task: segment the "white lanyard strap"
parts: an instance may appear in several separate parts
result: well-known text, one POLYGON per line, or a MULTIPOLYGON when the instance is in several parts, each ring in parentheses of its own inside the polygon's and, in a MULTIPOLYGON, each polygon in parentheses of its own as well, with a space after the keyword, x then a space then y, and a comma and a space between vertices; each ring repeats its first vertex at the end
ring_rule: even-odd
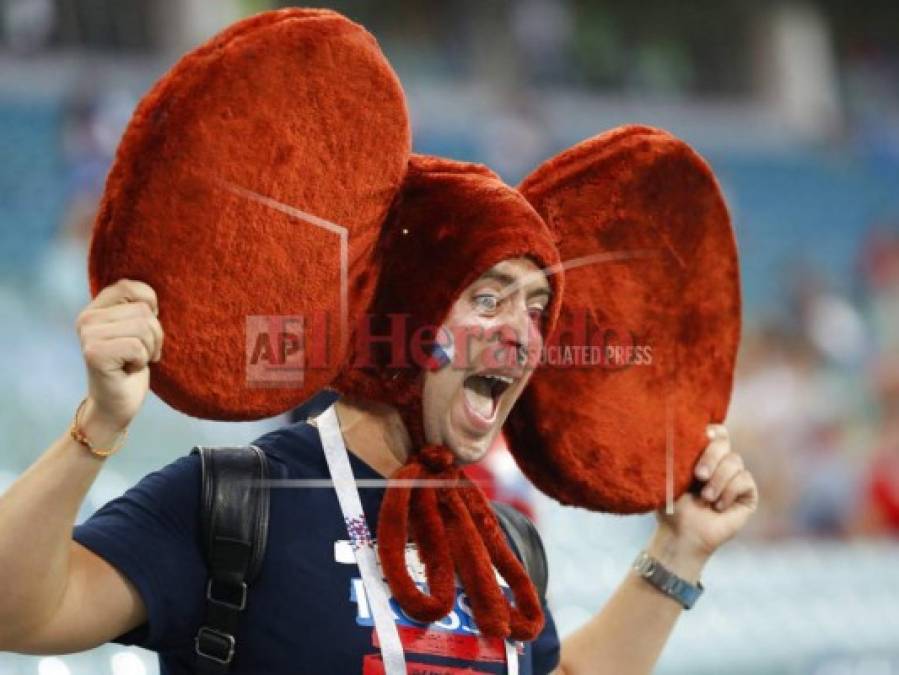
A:
POLYGON ((504 640, 505 654, 506 658, 507 670, 507 675, 518 675, 518 656, 516 644, 518 643, 508 640, 504 640))
POLYGON ((379 571, 373 539, 367 524, 334 407, 332 405, 316 419, 324 451, 347 530, 371 609, 379 642, 386 675, 406 675, 405 658, 397 627, 389 604, 387 588, 379 571))

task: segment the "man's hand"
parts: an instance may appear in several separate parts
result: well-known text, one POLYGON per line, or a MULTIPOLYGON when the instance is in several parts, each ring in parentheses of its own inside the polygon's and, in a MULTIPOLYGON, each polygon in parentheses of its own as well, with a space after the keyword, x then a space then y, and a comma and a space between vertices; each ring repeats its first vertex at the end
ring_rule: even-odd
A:
POLYGON ((78 316, 76 324, 88 377, 88 398, 83 420, 88 436, 99 440, 105 436, 107 431, 116 431, 127 426, 138 412, 149 388, 149 364, 160 360, 164 334, 158 318, 157 298, 153 289, 145 283, 134 280, 122 279, 103 289, 78 316))
POLYGON ((753 476, 744 466, 742 458, 731 449, 726 426, 712 423, 707 429, 710 442, 694 467, 694 475, 703 485, 700 497, 687 491, 674 503, 674 514, 666 514, 664 506, 656 512, 660 535, 668 544, 697 557, 708 557, 719 547, 734 536, 745 524, 758 505, 758 491, 753 476))

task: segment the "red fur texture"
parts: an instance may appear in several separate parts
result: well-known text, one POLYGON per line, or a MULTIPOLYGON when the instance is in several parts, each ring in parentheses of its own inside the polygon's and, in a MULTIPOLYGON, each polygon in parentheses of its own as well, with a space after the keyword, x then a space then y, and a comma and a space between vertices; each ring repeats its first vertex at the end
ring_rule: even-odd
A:
POLYGON ((538 368, 504 429, 511 449, 523 471, 539 489, 563 503, 618 513, 643 512, 663 505, 668 495, 675 499, 690 486, 693 465, 706 444, 705 424, 723 421, 728 405, 740 332, 740 297, 737 249, 722 193, 708 165, 689 146, 662 130, 629 125, 586 140, 541 165, 518 186, 557 235, 562 259, 573 262, 598 253, 609 257, 567 270, 564 304, 554 340, 558 345, 583 344, 564 334, 576 317, 588 316, 596 328, 609 330, 613 345, 651 346, 651 362, 616 367, 538 368), (672 484, 667 484, 670 461, 672 484))
POLYGON ((255 419, 285 412, 324 387, 398 407, 417 449, 395 478, 441 477, 458 483, 458 488, 388 487, 377 527, 379 554, 392 593, 411 616, 430 622, 444 616, 453 603, 455 571, 466 589, 482 633, 531 640, 544 623, 534 586, 511 551, 482 492, 463 478, 447 447, 426 445, 422 425, 420 368, 396 367, 379 351, 367 367, 358 367, 357 321, 370 313, 372 335, 386 335, 390 314, 406 314, 407 339, 422 327, 440 325, 463 289, 500 260, 526 256, 548 271, 552 297, 545 329, 550 347, 614 347, 648 348, 640 362, 541 364, 503 429, 516 460, 535 486, 564 504, 622 513, 647 511, 686 491, 709 424, 725 417, 740 331, 740 295, 736 245, 721 191, 708 165, 688 146, 661 129, 624 126, 580 143, 542 164, 514 190, 485 166, 413 153, 403 90, 372 36, 360 26, 329 10, 286 9, 242 20, 180 60, 141 100, 120 144, 94 229, 88 264, 92 293, 123 277, 149 282, 157 292, 166 341, 162 361, 152 366, 151 387, 167 403, 187 414, 210 419, 255 419), (325 367, 306 368, 300 386, 259 388, 247 379, 248 316, 327 315, 330 358, 325 367), (418 543, 427 574, 428 594, 417 589, 405 566, 404 549, 409 538, 418 543), (496 582, 494 566, 511 588, 515 603, 509 603, 496 582), (347 261, 346 306, 341 293, 340 260, 347 261), (577 334, 581 318, 592 335, 577 334))
POLYGON ((295 406, 331 381, 342 359, 332 357, 332 368, 307 368, 301 386, 259 388, 246 380, 247 316, 329 315, 329 345, 340 343, 340 235, 315 225, 298 213, 279 210, 269 199, 347 228, 352 283, 349 312, 356 315, 367 307, 376 277, 370 258, 381 224, 405 174, 411 142, 404 92, 372 36, 361 27, 332 11, 291 9, 265 13, 238 23, 181 59, 140 102, 118 148, 93 233, 88 270, 93 294, 123 276, 145 281, 156 290, 166 335, 165 358, 153 366, 152 389, 177 410, 199 417, 235 420, 273 416, 295 406))

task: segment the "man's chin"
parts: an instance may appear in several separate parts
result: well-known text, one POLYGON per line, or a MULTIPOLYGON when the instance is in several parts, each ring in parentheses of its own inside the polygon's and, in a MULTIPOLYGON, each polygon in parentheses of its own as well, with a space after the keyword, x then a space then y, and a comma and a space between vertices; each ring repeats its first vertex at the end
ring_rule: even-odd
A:
POLYGON ((489 432, 477 438, 465 438, 463 434, 458 434, 451 438, 447 445, 453 453, 456 459, 459 464, 471 464, 480 461, 487 453, 492 443, 493 433, 489 432))
POLYGON ((467 447, 460 450, 453 449, 453 452, 459 465, 465 465, 474 464, 480 461, 487 453, 487 449, 483 448, 473 448, 467 447))

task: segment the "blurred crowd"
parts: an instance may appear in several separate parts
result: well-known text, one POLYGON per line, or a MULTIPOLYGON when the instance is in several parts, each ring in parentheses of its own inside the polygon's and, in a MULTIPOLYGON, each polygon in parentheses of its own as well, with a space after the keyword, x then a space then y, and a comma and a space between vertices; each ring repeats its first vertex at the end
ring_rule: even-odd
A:
POLYGON ((798 262, 791 271, 782 312, 748 324, 740 356, 734 397, 729 423, 756 476, 764 498, 760 515, 753 524, 756 535, 766 537, 805 535, 816 537, 846 537, 856 535, 899 536, 899 262, 899 222, 874 223, 856 253, 857 285, 852 294, 842 294, 830 288, 822 273, 798 262))

